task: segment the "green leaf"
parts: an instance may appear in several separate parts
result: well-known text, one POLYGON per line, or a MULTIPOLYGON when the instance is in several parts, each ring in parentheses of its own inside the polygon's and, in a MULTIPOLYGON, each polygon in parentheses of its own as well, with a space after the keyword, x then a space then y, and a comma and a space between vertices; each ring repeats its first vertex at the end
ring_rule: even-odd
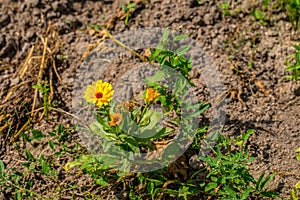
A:
POLYGON ((277 192, 271 191, 264 191, 260 193, 262 194, 260 195, 262 195, 269 198, 274 198, 272 199, 279 197, 279 194, 277 192))
POLYGON ((291 188, 290 195, 290 200, 299 200, 297 196, 298 196, 293 188, 292 190, 291 188))
POLYGON ((166 28, 161 39, 161 42, 164 43, 167 41, 169 34, 169 30, 170 29, 166 28))
POLYGON ((14 198, 14 200, 22 200, 22 196, 20 190, 19 190, 15 193, 14 198))
POLYGON ((127 137, 124 137, 124 139, 132 150, 136 153, 140 153, 139 146, 136 140, 131 136, 125 135, 127 137))
POLYGON ((98 122, 99 121, 95 121, 90 124, 90 128, 91 132, 98 135, 103 138, 110 140, 112 139, 116 139, 116 136, 114 134, 106 132, 105 130, 104 132, 104 128, 103 125, 98 122))
POLYGON ((53 141, 51 140, 49 140, 48 143, 51 148, 51 149, 55 150, 55 145, 53 141))
POLYGON ((5 173, 4 174, 5 166, 2 160, 0 160, 0 176, 3 177, 5 173))
POLYGON ((299 162, 300 160, 300 148, 298 148, 297 147, 296 152, 297 153, 296 158, 299 162))
POLYGON ((205 188, 205 192, 207 192, 217 187, 218 185, 218 183, 214 182, 209 182, 205 188))
POLYGON ((299 181, 295 184, 295 188, 298 190, 300 190, 300 181, 299 181))
POLYGON ((244 191, 242 192, 241 199, 244 200, 242 199, 247 199, 250 193, 251 192, 255 189, 251 187, 249 187, 244 191))
POLYGON ((177 143, 170 143, 165 149, 162 156, 164 160, 165 159, 169 159, 170 157, 174 157, 178 152, 180 149, 180 145, 177 143))
POLYGON ((190 45, 186 45, 188 46, 183 46, 179 48, 175 51, 176 54, 180 56, 184 54, 190 49, 190 45))
POLYGON ((164 128, 166 127, 163 128, 152 137, 150 138, 151 140, 160 139, 166 136, 173 131, 173 129, 168 127, 164 128))
POLYGON ((33 136, 32 135, 31 139, 42 140, 45 136, 41 131, 35 130, 33 128, 32 132, 33 136))
POLYGON ((41 156, 40 160, 40 164, 42 168, 43 173, 48 174, 46 175, 50 174, 51 170, 50 166, 41 156))
POLYGON ((33 156, 30 152, 29 150, 25 149, 25 153, 26 157, 29 161, 34 161, 35 160, 33 156))
POLYGON ((144 115, 142 119, 141 120, 140 124, 144 124, 148 121, 147 125, 139 129, 139 135, 136 137, 143 138, 148 138, 154 136, 161 127, 159 122, 160 122, 163 115, 162 113, 152 110, 148 110, 144 115))
POLYGON ((104 163, 106 167, 107 166, 112 166, 117 165, 115 164, 121 160, 118 159, 121 159, 117 156, 115 156, 111 154, 100 154, 96 155, 97 160, 101 163, 104 163))
POLYGON ((261 187, 261 181, 262 181, 265 174, 263 171, 262 173, 258 179, 256 183, 256 190, 259 190, 261 187))
POLYGON ((175 91, 174 91, 176 95, 182 96, 186 94, 185 93, 187 92, 187 84, 188 82, 182 77, 183 78, 179 77, 176 79, 175 86, 175 91))
POLYGON ((286 72, 291 71, 292 71, 300 69, 300 64, 295 64, 297 65, 293 65, 291 66, 286 68, 285 71, 288 71, 286 72))
POLYGON ((95 179, 95 183, 102 186, 108 186, 109 185, 107 181, 106 183, 105 179, 104 181, 103 178, 97 178, 99 179, 95 179))
POLYGON ((189 34, 180 34, 182 35, 178 35, 173 37, 173 41, 178 41, 189 37, 189 34))
POLYGON ((229 187, 227 186, 224 187, 224 191, 226 191, 232 198, 237 199, 236 192, 229 187))
POLYGON ((187 113, 182 117, 188 118, 192 118, 196 117, 200 115, 207 109, 212 105, 209 103, 208 103, 204 105, 201 104, 203 103, 199 103, 198 105, 199 111, 198 109, 196 110, 191 111, 193 112, 187 113))
POLYGON ((298 45, 294 45, 293 47, 298 51, 300 51, 300 44, 298 45))
POLYGON ((161 70, 158 70, 152 77, 146 78, 146 84, 151 87, 153 86, 153 84, 164 80, 165 74, 165 72, 161 70))
POLYGON ((149 194, 153 193, 154 189, 154 183, 153 182, 149 182, 147 187, 148 193, 151 193, 149 194))
POLYGON ((273 178, 275 175, 274 174, 270 174, 271 175, 268 175, 264 181, 262 181, 261 186, 260 190, 261 189, 262 192, 268 184, 273 178))

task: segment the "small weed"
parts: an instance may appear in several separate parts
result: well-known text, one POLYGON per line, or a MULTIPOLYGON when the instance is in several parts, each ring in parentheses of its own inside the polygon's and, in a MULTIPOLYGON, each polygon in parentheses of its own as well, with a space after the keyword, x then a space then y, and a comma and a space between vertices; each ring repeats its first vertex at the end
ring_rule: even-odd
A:
POLYGON ((285 70, 287 72, 292 72, 292 74, 290 75, 284 76, 287 78, 291 80, 298 80, 298 79, 300 75, 300 43, 299 45, 295 45, 294 47, 296 51, 296 52, 292 54, 286 59, 286 63, 287 67, 285 70))
POLYGON ((136 4, 134 3, 130 3, 130 2, 126 5, 122 6, 122 11, 126 12, 125 13, 125 18, 124 22, 126 26, 127 25, 131 16, 131 14, 136 8, 136 4))
POLYGON ((220 4, 219 7, 221 9, 224 16, 228 15, 231 16, 232 14, 232 12, 230 10, 230 2, 224 2, 220 4))
POLYGON ((269 175, 265 177, 265 173, 262 173, 258 180, 255 180, 247 168, 246 165, 254 160, 256 158, 249 157, 249 153, 245 149, 245 145, 249 137, 253 132, 253 130, 249 130, 233 140, 228 136, 220 136, 218 143, 214 149, 212 149, 213 153, 214 154, 199 158, 206 163, 208 171, 208 175, 206 177, 211 181, 201 183, 200 187, 204 189, 205 193, 217 198, 218 199, 234 199, 238 200, 247 199, 251 196, 260 195, 271 198, 278 197, 278 194, 272 191, 267 191, 266 187, 275 175, 269 175), (232 151, 232 146, 237 145, 241 147, 241 149, 232 151))
POLYGON ((300 0, 278 0, 277 2, 286 13, 295 29, 297 29, 299 28, 300 16, 300 0))
MULTIPOLYGON (((300 181, 298 181, 295 185, 293 189, 291 189, 290 194, 290 200, 299 200, 300 198, 300 181)), ((296 158, 300 163, 300 147, 296 149, 296 158)))
POLYGON ((201 0, 197 0, 197 4, 200 5, 204 4, 203 3, 201 0))
POLYGON ((263 12, 256 9, 254 9, 252 13, 256 21, 258 21, 262 24, 265 24, 265 16, 263 12))
POLYGON ((43 98, 44 114, 46 118, 47 119, 48 119, 50 110, 50 105, 49 92, 50 88, 48 83, 47 82, 43 82, 45 83, 42 83, 35 85, 32 86, 33 89, 38 89, 42 98, 43 98))
POLYGON ((19 143, 14 143, 15 148, 18 149, 20 162, 15 168, 10 168, 6 167, 4 162, 0 160, 0 187, 4 195, 12 195, 11 198, 19 200, 28 199, 60 199, 60 193, 71 189, 69 188, 63 188, 58 184, 59 176, 58 178, 59 172, 58 168, 61 168, 58 163, 63 160, 65 155, 75 155, 81 151, 82 147, 78 144, 72 146, 68 145, 71 138, 76 127, 67 128, 62 125, 58 125, 54 131, 46 134, 34 129, 29 132, 31 133, 22 133, 20 137, 24 139, 19 143), (53 194, 53 198, 49 198, 36 191, 36 188, 40 187, 41 182, 47 182, 57 188, 55 194, 53 194), (32 181, 32 176, 39 177, 40 180, 32 181), (20 148, 21 143, 27 147, 25 148, 20 148), (31 145, 25 145, 27 143, 31 145), (48 152, 52 150, 52 153, 48 152))

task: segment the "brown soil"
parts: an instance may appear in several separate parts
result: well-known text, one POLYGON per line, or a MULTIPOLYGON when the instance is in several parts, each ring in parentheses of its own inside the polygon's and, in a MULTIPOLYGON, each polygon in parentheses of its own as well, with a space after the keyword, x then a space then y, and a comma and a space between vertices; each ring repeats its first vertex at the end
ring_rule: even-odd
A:
MULTIPOLYGON (((48 48, 43 71, 41 77, 48 80, 53 90, 50 97, 57 107, 67 112, 72 111, 72 91, 77 70, 86 56, 103 40, 103 32, 95 30, 91 27, 97 23, 100 28, 107 26, 113 35, 142 27, 153 27, 168 28, 176 30, 180 27, 184 33, 190 33, 192 39, 198 42, 213 60, 218 69, 227 91, 226 95, 229 101, 226 105, 226 122, 222 133, 234 135, 250 129, 255 129, 255 134, 251 136, 248 146, 252 156, 258 157, 250 167, 256 178, 263 172, 267 174, 277 173, 269 188, 279 191, 281 195, 287 197, 290 189, 299 179, 300 164, 295 157, 295 149, 300 146, 300 112, 299 81, 292 82, 284 78, 285 60, 293 51, 292 46, 299 42, 300 36, 298 32, 293 29, 285 14, 279 10, 272 13, 266 24, 259 23, 254 18, 251 12, 253 7, 259 5, 250 1, 232 1, 230 9, 235 11, 231 16, 223 16, 222 11, 218 6, 220 1, 203 1, 199 6, 195 0, 180 0, 176 1, 166 0, 137 1, 137 8, 132 14, 128 25, 124 25, 124 18, 120 10, 123 1, 113 1, 109 0, 97 1, 69 1, 65 0, 53 1, 30 0, 26 1, 13 1, 3 0, 0 4, 0 91, 1 101, 0 108, 1 158, 8 167, 20 167, 23 159, 19 152, 9 141, 20 142, 18 136, 14 137, 27 121, 34 102, 34 90, 31 86, 38 82, 45 38, 49 38, 47 44, 48 48), (31 62, 25 71, 26 61, 32 47, 34 45, 31 62), (250 61, 253 67, 247 66, 250 61)), ((52 131, 55 125, 62 123, 66 126, 73 126, 72 117, 61 110, 51 110, 48 121, 38 120, 43 112, 37 112, 30 122, 28 128, 23 130, 39 129, 44 132, 52 131)), ((62 166, 71 158, 67 157, 59 161, 62 186, 77 182, 83 185, 93 181, 84 176, 77 178, 63 172, 62 166)), ((50 180, 46 185, 41 177, 37 177, 35 191, 44 195, 51 197, 54 190, 50 180)), ((43 100, 37 97, 35 109, 39 108, 43 100)), ((59 197, 67 199, 71 192, 66 191, 59 197)), ((110 81, 117 76, 111 72, 111 77, 105 77, 110 81)), ((78 199, 85 197, 80 196, 82 191, 76 191, 78 199)), ((102 194, 99 189, 94 194, 102 194)), ((74 145, 77 139, 72 137, 74 145)), ((12 198, 8 193, 5 198, 12 198)), ((202 99, 209 101, 208 97, 202 99)))

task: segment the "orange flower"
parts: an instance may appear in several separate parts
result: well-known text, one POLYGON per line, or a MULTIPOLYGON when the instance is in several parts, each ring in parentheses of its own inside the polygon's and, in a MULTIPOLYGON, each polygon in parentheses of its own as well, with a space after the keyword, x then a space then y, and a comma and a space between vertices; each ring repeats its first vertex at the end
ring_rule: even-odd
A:
POLYGON ((122 120, 122 116, 121 113, 112 113, 114 114, 110 114, 110 119, 111 121, 109 123, 110 126, 115 126, 120 124, 122 120))
POLYGON ((100 107, 103 105, 107 105, 112 98, 114 91, 111 84, 107 82, 102 82, 102 80, 98 80, 97 82, 93 82, 92 85, 88 85, 84 94, 84 98, 85 98, 87 102, 92 103, 99 107, 100 107))
POLYGON ((158 91, 153 89, 154 88, 149 88, 146 90, 146 94, 145 101, 148 102, 152 102, 158 97, 161 95, 158 91))

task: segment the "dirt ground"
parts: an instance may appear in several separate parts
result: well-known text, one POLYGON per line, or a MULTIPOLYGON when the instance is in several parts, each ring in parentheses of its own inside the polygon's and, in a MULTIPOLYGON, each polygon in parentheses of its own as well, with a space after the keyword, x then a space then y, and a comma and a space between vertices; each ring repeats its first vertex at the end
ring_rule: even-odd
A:
MULTIPOLYGON (((253 7, 259 7, 259 1, 241 0, 231 1, 232 15, 225 15, 219 7, 221 1, 213 1, 203 0, 200 5, 194 0, 159 0, 137 1, 137 9, 132 13, 128 24, 124 25, 124 15, 119 11, 124 2, 120 0, 80 1, 58 0, 54 1, 32 0, 21 1, 1 0, 0 5, 0 91, 1 101, 0 114, 10 114, 9 122, 13 125, 9 128, 1 129, 1 159, 9 166, 17 166, 20 159, 9 141, 13 140, 19 141, 14 136, 28 120, 28 114, 31 110, 33 102, 34 90, 30 87, 39 80, 39 61, 43 53, 43 41, 48 35, 48 52, 51 56, 47 61, 48 70, 41 75, 47 76, 53 87, 51 99, 58 107, 67 112, 72 110, 72 92, 76 71, 86 56, 97 44, 103 37, 97 29, 107 26, 113 35, 138 28, 145 27, 153 27, 168 28, 176 30, 180 27, 183 33, 190 33, 192 39, 198 42, 206 53, 211 56, 219 72, 226 89, 224 97, 228 99, 226 106, 226 122, 223 129, 223 134, 237 134, 250 129, 255 130, 247 146, 252 156, 258 157, 250 167, 252 173, 257 177, 261 172, 277 174, 269 187, 279 192, 283 196, 288 197, 290 188, 299 180, 300 163, 295 159, 295 149, 300 146, 300 108, 299 81, 290 81, 283 76, 288 74, 284 71, 286 58, 294 51, 292 46, 300 42, 299 32, 293 29, 285 14, 279 10, 274 10, 265 24, 256 21, 252 14, 253 7), (35 57, 29 69, 25 69, 26 65, 26 59, 34 45, 32 52, 35 57)), ((30 127, 44 131, 51 131, 56 125, 61 123, 67 126, 72 126, 72 116, 58 110, 51 110, 50 121, 39 120, 41 113, 37 114, 30 123, 30 127)), ((51 184, 40 188, 41 193, 51 196, 51 184)), ((65 174, 66 183, 78 180, 65 174)), ((82 182, 89 182, 88 177, 77 179, 82 182)), ((6 125, 0 120, 1 126, 6 125)), ((209 97, 203 99, 210 101, 209 97)))

